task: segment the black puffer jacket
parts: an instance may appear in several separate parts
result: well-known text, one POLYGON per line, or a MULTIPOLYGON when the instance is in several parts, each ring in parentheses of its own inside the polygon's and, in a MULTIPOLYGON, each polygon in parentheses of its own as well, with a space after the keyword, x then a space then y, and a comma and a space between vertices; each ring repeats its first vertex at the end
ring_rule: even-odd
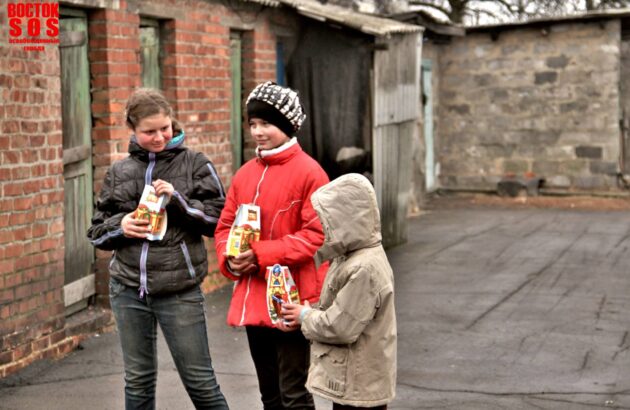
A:
POLYGON ((107 172, 92 223, 87 235, 94 246, 100 249, 114 251, 110 265, 110 274, 125 285, 138 287, 141 295, 146 292, 152 295, 176 292, 199 284, 208 272, 207 253, 202 236, 213 236, 217 221, 225 201, 224 189, 211 163, 202 153, 194 152, 180 145, 157 153, 150 153, 139 146, 133 137, 129 147, 129 157, 114 163, 107 172), (137 208, 145 184, 150 184, 158 178, 171 183, 176 191, 167 207, 168 221, 166 233, 161 242, 127 238, 123 235, 121 224, 123 217, 137 208))

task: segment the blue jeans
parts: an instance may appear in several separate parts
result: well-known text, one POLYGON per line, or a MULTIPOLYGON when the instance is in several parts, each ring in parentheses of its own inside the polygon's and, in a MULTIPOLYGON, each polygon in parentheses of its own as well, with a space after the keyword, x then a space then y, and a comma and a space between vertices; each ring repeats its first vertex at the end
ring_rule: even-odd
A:
POLYGON ((198 286, 173 294, 158 296, 145 295, 143 299, 139 298, 138 290, 124 285, 112 277, 110 281, 110 300, 121 342, 125 371, 125 410, 145 409, 150 410, 155 409, 155 395, 157 375, 157 324, 161 328, 181 379, 196 409, 228 409, 227 403, 216 380, 209 351, 204 308, 204 297, 198 286))

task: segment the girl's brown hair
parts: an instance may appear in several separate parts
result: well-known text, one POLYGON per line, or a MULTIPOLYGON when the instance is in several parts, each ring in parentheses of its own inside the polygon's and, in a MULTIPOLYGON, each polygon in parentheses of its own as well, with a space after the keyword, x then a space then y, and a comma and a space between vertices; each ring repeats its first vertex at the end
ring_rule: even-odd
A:
POLYGON ((158 114, 162 114, 171 118, 173 125, 173 132, 175 136, 182 130, 177 120, 173 118, 173 109, 162 93, 158 90, 150 88, 139 88, 132 93, 127 103, 126 110, 126 125, 134 131, 141 120, 147 117, 158 114))

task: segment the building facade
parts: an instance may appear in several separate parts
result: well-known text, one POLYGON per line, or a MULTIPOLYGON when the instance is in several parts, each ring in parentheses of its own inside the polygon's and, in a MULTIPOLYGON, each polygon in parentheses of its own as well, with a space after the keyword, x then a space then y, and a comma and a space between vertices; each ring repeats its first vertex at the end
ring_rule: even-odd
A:
MULTIPOLYGON (((21 37, 12 30, 0 30, 0 273, 0 378, 39 359, 58 357, 74 349, 85 335, 113 325, 108 305, 108 252, 95 251, 86 238, 94 203, 109 165, 126 156, 130 134, 125 124, 125 103, 132 90, 142 86, 162 89, 187 133, 187 145, 205 153, 213 162, 225 186, 229 186, 234 173, 253 153, 243 113, 244 99, 257 83, 268 80, 293 86, 305 66, 319 71, 323 65, 309 63, 326 58, 325 73, 321 78, 301 78, 302 97, 312 120, 327 125, 356 123, 354 140, 365 138, 367 151, 388 152, 374 158, 376 191, 381 192, 386 238, 393 244, 405 239, 406 194, 409 174, 397 172, 397 167, 406 157, 400 141, 411 140, 418 118, 417 64, 422 28, 314 1, 242 0, 70 0, 60 4, 58 16, 39 16, 39 23, 11 20, 16 17, 9 7, 0 9, 0 23, 3 28, 24 24, 25 32, 21 37), (360 44, 365 63, 358 68, 362 82, 339 84, 350 97, 358 90, 369 90, 358 107, 313 112, 335 101, 326 96, 316 98, 307 91, 331 89, 333 79, 352 77, 344 68, 348 53, 324 53, 339 40, 339 45, 360 44), (57 26, 59 32, 48 36, 59 44, 29 45, 13 41, 17 37, 27 39, 28 25, 57 26), (388 69, 391 58, 413 64, 413 69, 388 69), (307 33, 328 33, 329 43, 307 33), (409 100, 400 111, 398 95, 409 100), (369 101, 379 102, 373 113, 369 101)), ((202 286, 205 292, 227 283, 214 267, 214 245, 208 244, 211 272, 202 286)), ((327 144, 335 146, 338 131, 322 135, 327 144)), ((318 160, 330 153, 304 148, 318 160)), ((301 132, 305 148, 316 134, 301 132)), ((35 4, 26 0, 14 0, 10 4, 35 4)))
MULTIPOLYGON (((74 0, 61 3, 59 10, 59 44, 47 44, 37 51, 9 42, 8 7, 0 10, 0 190, 0 378, 41 358, 57 357, 75 348, 82 337, 111 324, 111 315, 106 308, 108 291, 107 252, 94 252, 85 235, 91 216, 94 198, 99 191, 106 170, 116 160, 126 156, 130 133, 125 124, 125 103, 131 91, 140 86, 160 87, 175 108, 177 118, 185 127, 189 145, 205 153, 214 163, 224 183, 229 185, 233 173, 243 159, 234 159, 231 142, 235 127, 242 131, 242 116, 234 117, 232 107, 241 105, 244 91, 252 89, 258 82, 276 79, 276 36, 271 27, 273 18, 281 25, 283 17, 259 5, 225 1, 177 1, 74 0), (238 93, 233 92, 233 83, 238 83, 238 93)), ((203 285, 206 291, 224 283, 215 270, 203 285)), ((241 131, 237 138, 246 139, 241 131)))
POLYGON ((426 164, 422 167, 427 188, 461 190, 493 190, 502 178, 529 176, 544 178, 544 188, 569 192, 578 191, 617 191, 625 187, 626 176, 629 172, 628 120, 630 88, 625 74, 629 71, 628 18, 622 11, 493 26, 467 28, 457 36, 429 31, 423 52, 424 144, 426 164))

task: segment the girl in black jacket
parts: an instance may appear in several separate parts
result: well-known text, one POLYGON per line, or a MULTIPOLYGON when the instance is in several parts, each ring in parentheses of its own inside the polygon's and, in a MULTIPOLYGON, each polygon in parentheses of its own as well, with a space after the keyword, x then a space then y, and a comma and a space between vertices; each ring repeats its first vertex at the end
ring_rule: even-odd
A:
POLYGON ((185 388, 197 409, 228 409, 227 404, 216 380, 209 353, 204 308, 204 298, 199 285, 208 272, 207 253, 202 236, 212 236, 225 199, 224 189, 211 162, 201 153, 192 151, 184 146, 185 135, 174 120, 171 106, 160 92, 150 89, 139 89, 132 94, 127 105, 127 125, 134 133, 129 144, 129 156, 113 164, 107 172, 88 234, 93 245, 100 249, 113 251, 110 266, 110 300, 121 342, 125 369, 125 395, 126 409, 154 409, 157 374, 156 339, 158 323, 162 330, 185 388), (151 241, 146 238, 151 231, 149 220, 136 217, 136 212, 145 185, 152 185, 157 196, 166 195, 167 227, 163 239, 151 241))

